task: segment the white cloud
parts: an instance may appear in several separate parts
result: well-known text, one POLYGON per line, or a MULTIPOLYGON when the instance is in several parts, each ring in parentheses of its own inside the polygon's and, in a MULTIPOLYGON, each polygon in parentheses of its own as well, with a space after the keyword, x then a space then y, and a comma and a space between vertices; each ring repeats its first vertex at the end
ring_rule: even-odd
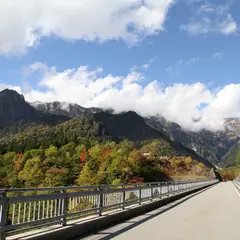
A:
POLYGON ((186 61, 186 64, 193 64, 199 61, 200 60, 199 57, 194 57, 186 61))
POLYGON ((21 92, 21 87, 19 86, 15 86, 7 84, 1 83, 0 84, 0 91, 4 90, 5 89, 11 89, 19 92, 20 94, 21 92))
POLYGON ((232 2, 228 2, 224 5, 220 5, 206 4, 200 5, 195 15, 190 19, 189 23, 181 25, 180 29, 187 32, 188 34, 193 35, 212 33, 219 33, 227 35, 232 34, 237 32, 237 23, 232 16, 230 12, 230 3, 232 2))
POLYGON ((189 5, 196 4, 197 3, 206 2, 206 0, 184 0, 186 4, 187 3, 189 5))
MULTIPOLYGON (((49 67, 40 63, 30 65, 30 69, 33 74, 37 71, 42 71, 43 74, 39 84, 38 88, 25 90, 17 86, 13 87, 1 84, 0 89, 7 87, 13 88, 22 93, 29 102, 40 101, 46 102, 57 101, 77 103, 85 107, 94 107, 113 108, 117 112, 133 110, 144 116, 150 116, 158 114, 171 121, 176 122, 186 128, 193 130, 198 130, 202 128, 206 128, 212 130, 217 130, 223 127, 224 118, 229 117, 240 117, 240 84, 231 84, 217 90, 210 90, 207 85, 199 82, 191 84, 182 84, 178 83, 165 87, 159 82, 155 80, 143 86, 142 81, 145 78, 141 72, 131 71, 125 76, 116 76, 104 74, 103 69, 90 70, 87 66, 81 66, 76 69, 68 69, 59 73, 55 67, 49 67), (201 118, 200 122, 193 122, 193 119, 201 118)), ((31 79, 31 75, 29 75, 29 82, 31 79)))
POLYGON ((172 75, 181 75, 182 73, 182 72, 179 66, 177 65, 179 64, 175 64, 173 65, 169 65, 166 69, 165 71, 169 74, 172 75))
POLYGON ((209 3, 201 5, 198 10, 198 14, 207 13, 213 13, 217 15, 224 15, 224 14, 229 12, 230 8, 230 2, 228 2, 224 5, 217 5, 209 4, 209 3))
POLYGON ((151 58, 148 62, 142 65, 142 68, 146 70, 148 70, 151 65, 155 60, 157 58, 151 58))
POLYGON ((181 59, 177 62, 168 66, 165 71, 171 75, 180 75, 182 74, 182 70, 184 67, 184 66, 188 65, 192 65, 200 61, 200 58, 198 57, 193 57, 191 58, 186 60, 182 59, 181 59))
POLYGON ((223 59, 227 56, 226 55, 224 52, 217 52, 213 54, 212 57, 214 59, 222 60, 223 59))
POLYGON ((143 64, 142 66, 145 70, 149 70, 148 69, 150 65, 149 63, 145 63, 147 64, 143 64))
POLYGON ((203 6, 202 4, 198 10, 198 14, 202 14, 204 12, 208 12, 206 13, 213 12, 214 12, 214 7, 209 4, 204 4, 203 6))
POLYGON ((43 37, 48 37, 52 35, 59 37, 65 40, 74 40, 97 41, 102 42, 110 40, 123 40, 131 44, 146 36, 157 34, 164 29, 164 24, 169 8, 174 4, 174 0, 103 0, 40 0, 0 0, 0 53, 5 55, 15 53, 21 53, 25 52, 27 48, 35 46, 40 42, 43 37))
POLYGON ((191 20, 187 25, 183 25, 181 26, 181 30, 186 31, 189 33, 187 34, 193 35, 204 34, 212 32, 221 33, 227 35, 238 32, 237 31, 237 24, 229 14, 228 17, 222 21, 216 20, 211 20, 210 18, 206 17, 196 21, 197 20, 191 20))
POLYGON ((183 61, 182 59, 178 61, 178 65, 182 65, 184 63, 184 59, 183 61))

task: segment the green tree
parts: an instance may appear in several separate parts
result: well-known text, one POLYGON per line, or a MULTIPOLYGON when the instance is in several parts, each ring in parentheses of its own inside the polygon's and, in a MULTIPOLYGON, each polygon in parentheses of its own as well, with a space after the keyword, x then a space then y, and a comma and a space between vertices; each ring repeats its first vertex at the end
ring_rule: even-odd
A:
POLYGON ((26 162, 23 169, 19 174, 18 176, 21 181, 24 181, 26 187, 36 187, 43 183, 43 181, 45 176, 44 171, 44 167, 43 163, 39 157, 35 157, 37 158, 30 159, 26 162))
POLYGON ((50 166, 55 166, 57 165, 58 153, 58 148, 52 145, 50 147, 45 150, 45 157, 46 155, 45 163, 50 166))
POLYGON ((49 187, 63 186, 66 185, 69 175, 68 177, 68 170, 63 168, 59 169, 60 168, 51 168, 46 171, 44 182, 44 186, 49 187))
POLYGON ((96 174, 89 168, 88 163, 83 167, 83 169, 80 174, 76 182, 78 186, 79 185, 93 185, 97 184, 96 179, 96 174))

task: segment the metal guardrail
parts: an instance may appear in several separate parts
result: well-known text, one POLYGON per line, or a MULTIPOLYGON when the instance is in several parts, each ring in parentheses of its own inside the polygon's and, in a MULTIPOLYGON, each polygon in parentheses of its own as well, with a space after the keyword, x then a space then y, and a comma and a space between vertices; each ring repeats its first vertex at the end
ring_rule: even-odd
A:
POLYGON ((39 188, 23 189, 4 189, 0 190, 0 240, 6 239, 6 235, 10 235, 36 228, 58 224, 67 225, 67 221, 80 218, 89 215, 101 216, 106 211, 127 207, 131 205, 140 204, 145 201, 151 201, 183 191, 187 191, 216 183, 218 180, 209 180, 207 181, 183 182, 160 182, 126 185, 108 185, 94 186, 72 187, 39 188))
POLYGON ((235 183, 235 186, 238 188, 240 187, 240 180, 234 180, 233 183, 235 183), (236 185, 238 185, 236 186, 236 185), (237 187, 238 186, 238 187, 237 187))
POLYGON ((234 184, 235 183, 240 186, 240 180, 234 180, 234 184))

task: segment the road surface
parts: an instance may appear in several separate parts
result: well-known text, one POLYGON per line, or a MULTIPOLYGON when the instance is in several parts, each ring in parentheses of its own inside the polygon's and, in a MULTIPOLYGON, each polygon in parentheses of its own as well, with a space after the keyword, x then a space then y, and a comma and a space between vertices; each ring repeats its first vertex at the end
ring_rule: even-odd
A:
POLYGON ((240 195, 232 182, 223 182, 199 193, 189 196, 163 207, 141 216, 132 219, 123 223, 80 239, 89 240, 106 240, 110 239, 121 240, 147 240, 145 239, 157 240, 161 239, 168 240, 240 240, 240 195))

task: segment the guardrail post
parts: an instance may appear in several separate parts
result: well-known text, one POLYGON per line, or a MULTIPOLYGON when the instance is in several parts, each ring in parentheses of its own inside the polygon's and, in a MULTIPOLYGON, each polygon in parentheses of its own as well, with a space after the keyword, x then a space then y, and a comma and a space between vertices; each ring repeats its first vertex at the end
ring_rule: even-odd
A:
POLYGON ((160 189, 159 195, 160 200, 162 197, 162 186, 160 182, 159 185, 159 191, 160 189))
POLYGON ((140 185, 138 185, 139 189, 139 205, 141 205, 142 197, 142 190, 140 185))
POLYGON ((98 205, 99 211, 99 216, 102 216, 102 212, 103 202, 103 190, 100 186, 98 189, 99 193, 99 207, 98 205))
MULTIPOLYGON (((1 211, 0 212, 1 216, 0 214, 0 227, 3 227, 7 225, 8 219, 8 213, 9 207, 8 202, 8 198, 5 191, 1 192, 0 193, 0 199, 2 202, 2 206, 0 206, 1 211)), ((0 240, 5 240, 6 238, 6 233, 3 228, 2 231, 0 228, 0 240)))
POLYGON ((62 198, 63 203, 62 208, 63 206, 62 212, 63 210, 62 225, 65 226, 67 225, 67 221, 68 205, 68 195, 67 193, 63 188, 62 193, 64 194, 64 198, 62 198))
POLYGON ((152 184, 148 184, 150 185, 151 195, 150 200, 153 201, 153 189, 152 184))
POLYGON ((124 211, 125 207, 125 203, 126 193, 125 188, 126 187, 122 186, 123 191, 122 200, 122 208, 124 211))

